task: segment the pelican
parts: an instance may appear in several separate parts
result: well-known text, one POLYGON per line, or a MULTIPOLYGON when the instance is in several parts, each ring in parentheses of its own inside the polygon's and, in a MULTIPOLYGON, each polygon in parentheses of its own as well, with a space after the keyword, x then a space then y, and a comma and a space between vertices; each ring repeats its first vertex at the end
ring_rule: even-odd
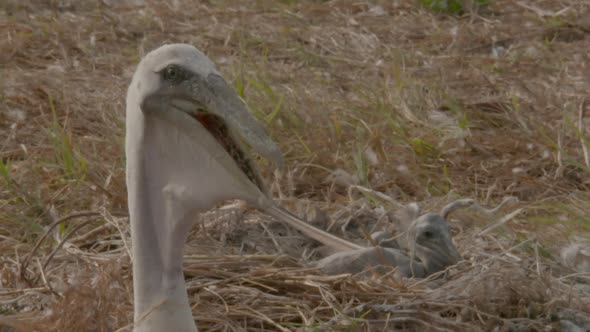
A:
POLYGON ((126 175, 133 256, 134 332, 168 331, 182 332, 197 331, 187 293, 182 268, 183 249, 190 229, 198 214, 210 209, 220 202, 231 199, 240 199, 303 232, 314 239, 342 250, 357 249, 361 247, 315 228, 277 206, 269 197, 260 177, 246 151, 245 144, 280 168, 285 162, 276 143, 271 140, 223 78, 211 60, 193 46, 184 44, 172 44, 163 46, 146 55, 140 62, 129 86, 126 101, 126 175))

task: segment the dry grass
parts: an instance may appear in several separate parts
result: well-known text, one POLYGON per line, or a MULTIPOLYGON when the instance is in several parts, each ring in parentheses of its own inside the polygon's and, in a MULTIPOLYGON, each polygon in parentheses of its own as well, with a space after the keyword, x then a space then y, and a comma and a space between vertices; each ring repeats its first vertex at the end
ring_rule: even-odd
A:
POLYGON ((458 246, 466 260, 449 270, 445 281, 435 291, 416 281, 322 276, 305 265, 317 256, 312 242, 255 212, 234 208, 211 212, 196 226, 187 246, 185 268, 194 313, 200 327, 208 331, 308 330, 379 331, 397 328, 403 330, 561 330, 560 316, 590 314, 590 297, 573 286, 588 286, 589 274, 577 274, 558 264, 559 250, 573 233, 584 235, 590 228, 589 111, 585 111, 590 83, 587 69, 590 2, 577 0, 547 1, 493 1, 487 10, 458 17, 431 14, 411 1, 183 1, 5 1, 0 6, 0 221, 0 327, 9 318, 18 329, 45 331, 109 331, 128 328, 132 315, 128 228, 124 176, 124 93, 136 65, 143 54, 166 42, 192 43, 210 56, 282 147, 288 159, 289 171, 274 175, 261 160, 264 175, 273 181, 272 192, 295 213, 311 215, 315 208, 323 208, 332 221, 317 224, 345 237, 360 237, 392 204, 348 188, 345 181, 372 188, 400 203, 415 201, 433 211, 454 197, 471 197, 490 205, 509 195, 519 197, 524 212, 492 231, 477 235, 495 220, 465 211, 452 222, 458 246), (45 233, 45 241, 33 248, 45 233))

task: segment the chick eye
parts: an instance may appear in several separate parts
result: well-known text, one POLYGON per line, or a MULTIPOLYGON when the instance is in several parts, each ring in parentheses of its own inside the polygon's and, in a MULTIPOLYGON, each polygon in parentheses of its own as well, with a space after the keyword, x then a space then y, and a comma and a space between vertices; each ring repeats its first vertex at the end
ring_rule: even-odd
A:
POLYGON ((179 67, 172 65, 170 65, 165 68, 163 76, 165 80, 176 82, 180 80, 181 76, 181 71, 179 67))
POLYGON ((430 239, 434 237, 434 233, 430 231, 425 231, 423 234, 423 235, 426 239, 430 239))

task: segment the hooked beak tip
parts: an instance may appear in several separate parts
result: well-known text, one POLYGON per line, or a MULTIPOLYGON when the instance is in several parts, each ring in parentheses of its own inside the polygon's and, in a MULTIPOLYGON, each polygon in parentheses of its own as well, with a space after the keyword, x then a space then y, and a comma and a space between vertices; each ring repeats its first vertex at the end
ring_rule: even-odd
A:
POLYGON ((224 119, 229 127, 233 130, 258 153, 263 157, 272 161, 277 168, 283 168, 285 163, 284 158, 277 144, 266 134, 264 129, 248 111, 245 104, 221 76, 217 74, 210 74, 206 79, 211 98, 208 103, 211 112, 219 116, 224 119))

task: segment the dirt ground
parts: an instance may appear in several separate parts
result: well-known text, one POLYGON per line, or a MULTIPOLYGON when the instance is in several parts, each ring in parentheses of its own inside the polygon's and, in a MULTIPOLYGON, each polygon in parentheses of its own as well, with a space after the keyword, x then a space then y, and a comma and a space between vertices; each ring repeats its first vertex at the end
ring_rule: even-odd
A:
POLYGON ((256 161, 280 205, 341 237, 361 242, 364 233, 391 221, 387 216, 403 205, 416 201, 424 211, 435 211, 457 198, 471 198, 490 208, 509 196, 519 199, 492 217, 467 209, 453 214, 450 224, 463 261, 448 270, 434 290, 419 281, 385 277, 325 276, 309 266, 322 255, 318 244, 254 210, 230 203, 202 216, 190 235, 185 256, 185 273, 195 320, 203 331, 419 331, 579 331, 590 330, 590 270, 590 113, 588 109, 590 30, 590 2, 582 0, 491 0, 487 7, 466 10, 464 14, 435 13, 410 0, 369 1, 323 0, 170 1, 130 0, 114 1, 2 0, 0 12, 0 331, 130 331, 133 316, 129 232, 124 171, 125 93, 140 57, 164 43, 191 43, 208 55, 281 147, 287 160, 287 169, 275 172, 263 158, 256 161))

